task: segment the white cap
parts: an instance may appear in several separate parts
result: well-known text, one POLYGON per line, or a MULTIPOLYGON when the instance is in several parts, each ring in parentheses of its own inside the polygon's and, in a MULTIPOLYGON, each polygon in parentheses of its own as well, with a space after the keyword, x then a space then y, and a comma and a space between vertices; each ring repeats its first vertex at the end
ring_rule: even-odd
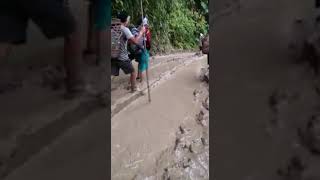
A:
POLYGON ((148 19, 145 17, 143 20, 143 25, 148 25, 148 19))

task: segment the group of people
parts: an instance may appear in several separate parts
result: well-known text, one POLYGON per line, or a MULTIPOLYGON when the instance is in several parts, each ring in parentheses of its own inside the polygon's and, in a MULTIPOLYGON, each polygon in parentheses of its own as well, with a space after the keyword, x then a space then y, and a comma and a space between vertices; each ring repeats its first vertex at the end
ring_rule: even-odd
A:
MULTIPOLYGON (((37 25, 48 39, 60 38, 64 38, 64 65, 66 73, 66 88, 68 97, 74 97, 87 91, 86 84, 81 73, 83 58, 81 43, 81 37, 78 23, 71 11, 69 5, 68 0, 34 0, 30 1, 22 0, 0 0, 0 22, 2 25, 0 29, 0 61, 8 57, 12 46, 26 43, 28 21, 31 20, 37 25)), ((95 36, 88 37, 91 42, 94 38, 97 45, 93 48, 90 46, 88 47, 97 57, 99 63, 104 52, 102 50, 99 42, 103 41, 107 38, 106 34, 108 25, 111 20, 110 15, 111 7, 107 0, 89 0, 91 5, 91 27, 94 28, 91 34, 95 36)))
POLYGON ((112 59, 112 75, 119 76, 119 72, 120 68, 125 74, 130 74, 130 83, 132 92, 140 91, 139 85, 137 86, 136 82, 139 82, 142 87, 144 80, 143 72, 147 70, 149 62, 149 53, 151 46, 151 35, 148 23, 148 19, 145 17, 138 20, 136 26, 129 28, 130 22, 130 16, 125 12, 120 12, 117 19, 120 19, 121 25, 121 30, 122 34, 119 40, 120 45, 119 46, 120 51, 118 57, 112 59), (135 69, 132 62, 134 58, 138 63, 138 73, 136 73, 135 69))

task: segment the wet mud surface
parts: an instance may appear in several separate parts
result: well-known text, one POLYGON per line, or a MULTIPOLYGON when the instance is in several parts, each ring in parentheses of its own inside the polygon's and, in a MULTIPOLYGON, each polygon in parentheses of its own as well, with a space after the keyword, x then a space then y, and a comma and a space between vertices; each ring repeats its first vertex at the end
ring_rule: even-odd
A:
MULTIPOLYGON (((186 180, 209 179, 209 107, 209 71, 206 67, 202 69, 201 79, 203 83, 200 88, 194 91, 195 100, 200 102, 201 108, 200 112, 196 116, 185 121, 180 125, 176 133, 176 139, 174 145, 165 151, 158 157, 155 169, 155 175, 149 176, 148 179, 162 179, 167 180, 174 179, 181 180, 185 179, 186 180)), ((137 176, 135 179, 137 180, 142 179, 147 179, 137 176)))
MULTIPOLYGON (((269 121, 266 130, 275 142, 277 140, 289 142, 291 148, 288 149, 290 156, 283 159, 283 162, 277 170, 275 171, 280 179, 289 180, 298 180, 319 179, 320 177, 319 169, 320 161, 320 140, 319 136, 320 132, 319 103, 318 104, 319 96, 314 81, 310 80, 306 82, 304 80, 299 82, 305 86, 298 88, 288 90, 288 89, 275 90, 269 97, 269 103, 270 111, 273 116, 269 121)), ((309 66, 304 66, 300 72, 301 77, 309 78, 313 76, 312 71, 309 66), (306 71, 310 73, 302 73, 306 71), (305 77, 306 74, 310 76, 305 77)))
MULTIPOLYGON (((155 58, 151 58, 150 62, 149 77, 149 84, 151 89, 155 88, 164 82, 173 77, 174 74, 180 69, 197 60, 204 58, 205 57, 201 55, 197 55, 193 52, 194 53, 186 53, 158 56, 155 58)), ((131 103, 143 95, 140 92, 132 94, 130 92, 130 87, 128 81, 128 76, 121 73, 120 76, 115 77, 111 77, 111 109, 112 113, 111 118, 118 113, 131 103)), ((147 82, 137 84, 142 91, 146 94, 147 92, 147 82)), ((137 67, 137 63, 133 62, 134 66, 137 67)))
MULTIPOLYGON (((209 70, 206 68, 202 68, 200 74, 197 78, 197 81, 201 82, 198 88, 192 90, 190 94, 191 98, 189 103, 195 103, 197 107, 195 113, 192 113, 182 120, 174 131, 173 136, 174 136, 169 144, 165 149, 149 158, 155 159, 151 162, 147 162, 143 161, 136 164, 134 173, 130 175, 122 176, 122 179, 145 180, 147 179, 152 180, 156 180, 161 179, 168 180, 172 179, 183 180, 209 179, 209 83, 209 70), (148 165, 138 165, 141 163, 145 163, 148 165)), ((115 176, 113 176, 116 180, 115 176)))
POLYGON ((64 98, 65 86, 65 74, 61 65, 44 64, 42 65, 1 67, 0 86, 0 99, 4 102, 0 105, 2 108, 2 115, 0 137, 0 179, 28 160, 66 131, 73 126, 81 122, 87 116, 104 107, 103 104, 108 98, 103 96, 107 87, 105 82, 106 72, 106 68, 103 67, 89 66, 84 74, 88 83, 88 89, 94 89, 91 94, 87 94, 75 100, 69 100, 64 98))

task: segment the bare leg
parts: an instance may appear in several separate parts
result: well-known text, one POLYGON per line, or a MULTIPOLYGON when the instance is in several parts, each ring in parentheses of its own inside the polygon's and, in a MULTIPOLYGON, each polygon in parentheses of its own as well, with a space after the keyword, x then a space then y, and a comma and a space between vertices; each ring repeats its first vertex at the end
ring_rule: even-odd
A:
POLYGON ((139 82, 142 82, 143 81, 143 77, 141 76, 143 76, 141 71, 138 71, 138 74, 139 82))
POLYGON ((77 31, 66 37, 65 36, 64 53, 64 63, 67 76, 66 79, 67 91, 70 92, 79 91, 83 90, 83 78, 81 74, 82 61, 81 48, 81 42, 80 35, 78 31, 77 31))
POLYGON ((133 92, 136 87, 136 73, 134 72, 132 72, 130 77, 131 89, 133 92))

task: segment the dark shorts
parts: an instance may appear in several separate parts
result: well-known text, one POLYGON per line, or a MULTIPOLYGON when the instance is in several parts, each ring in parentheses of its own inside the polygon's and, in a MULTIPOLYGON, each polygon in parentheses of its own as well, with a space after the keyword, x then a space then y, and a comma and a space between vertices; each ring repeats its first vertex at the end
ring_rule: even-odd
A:
POLYGON ((135 71, 131 61, 130 60, 122 61, 116 59, 112 59, 111 62, 111 72, 113 76, 119 76, 119 74, 120 68, 125 74, 129 74, 135 71))
POLYGON ((0 31, 0 43, 20 44, 26 42, 27 33, 26 32, 28 25, 28 21, 31 20, 36 24, 48 39, 50 39, 67 36, 75 31, 75 20, 70 10, 64 0, 0 0, 0 22, 1 26, 0 31))

